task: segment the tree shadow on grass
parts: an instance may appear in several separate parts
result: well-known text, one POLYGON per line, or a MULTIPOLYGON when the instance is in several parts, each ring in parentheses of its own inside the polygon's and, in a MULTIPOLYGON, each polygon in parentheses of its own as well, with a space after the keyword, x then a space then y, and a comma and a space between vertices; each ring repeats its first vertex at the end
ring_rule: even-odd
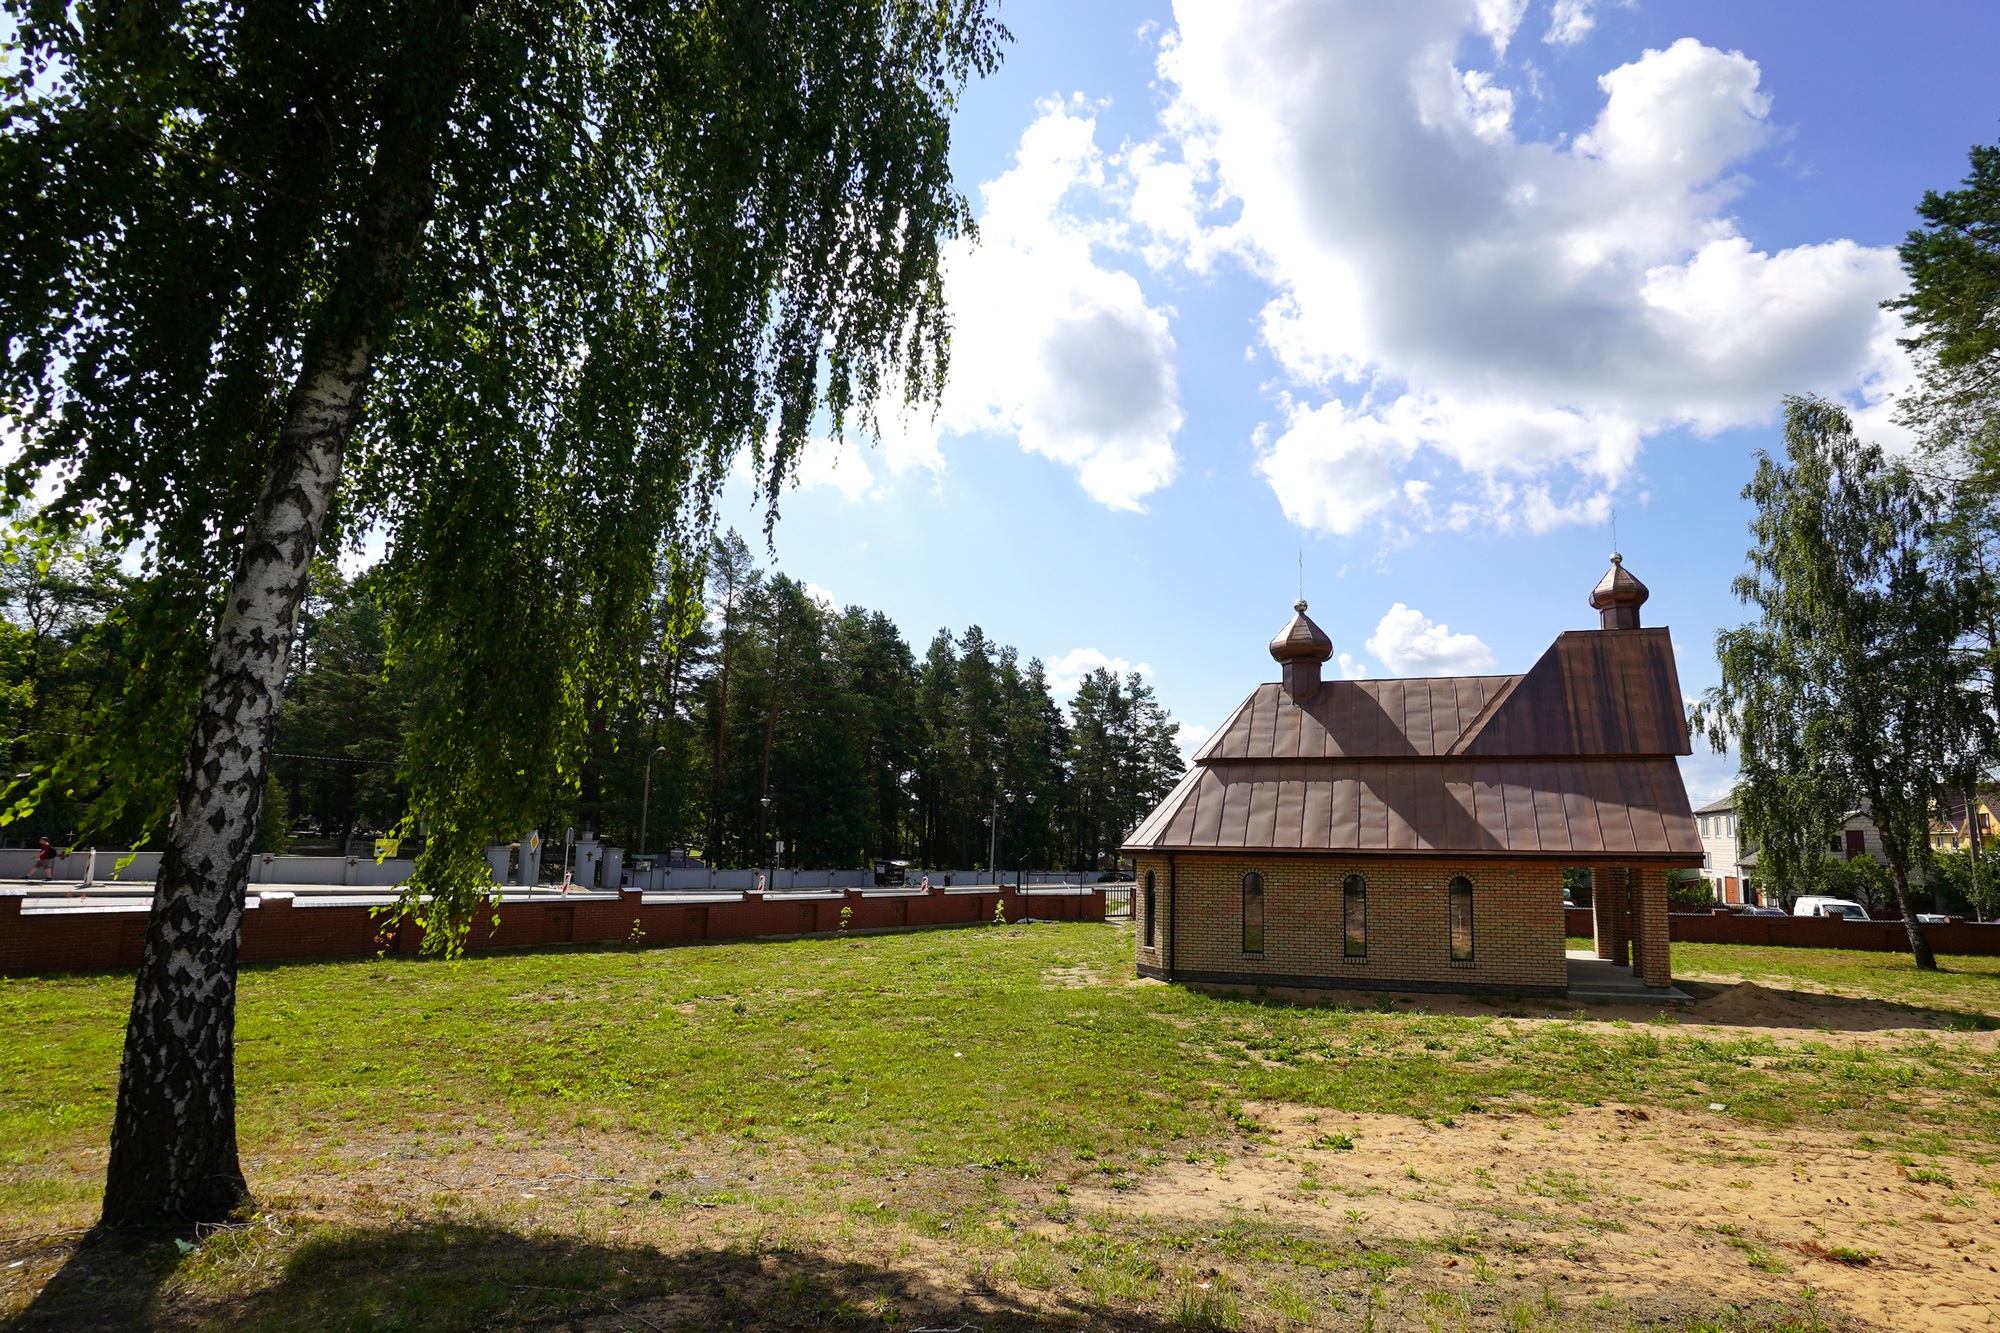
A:
POLYGON ((298 1241, 280 1241, 255 1229, 209 1237, 195 1255, 183 1257, 170 1233, 133 1230, 89 1236, 7 1329, 9 1333, 97 1330, 425 1330, 577 1330, 581 1333, 717 1330, 766 1333, 803 1329, 938 1330, 1116 1329, 1154 1333, 1182 1324, 1142 1314, 1101 1311, 1055 1298, 1041 1309, 973 1282, 969 1287, 913 1266, 900 1270, 840 1261, 806 1248, 663 1250, 648 1246, 519 1233, 489 1226, 431 1223, 392 1228, 329 1228, 298 1241))
POLYGON ((5 1325, 9 1333, 129 1330, 148 1328, 159 1290, 173 1272, 179 1255, 172 1233, 164 1229, 132 1228, 112 1231, 98 1230, 79 1236, 39 1237, 0 1245, 7 1265, 22 1264, 15 1282, 43 1283, 29 1306, 5 1325))

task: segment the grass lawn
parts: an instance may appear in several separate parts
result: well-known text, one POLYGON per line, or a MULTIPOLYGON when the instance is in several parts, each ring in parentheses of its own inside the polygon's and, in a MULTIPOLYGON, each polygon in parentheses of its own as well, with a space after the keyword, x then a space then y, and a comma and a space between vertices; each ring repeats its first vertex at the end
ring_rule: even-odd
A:
POLYGON ((76 1233, 93 1219, 130 980, 112 975, 0 981, 0 1315, 27 1310, 19 1327, 331 1328, 1231 1327, 1625 1329, 1634 1318, 1686 1330, 1900 1327, 1892 1293, 1928 1266, 1987 1282, 2000 1192, 2000 959, 1952 959, 1933 977, 1891 954, 1676 945, 1677 975, 1852 998, 1871 1021, 1841 1032, 1704 1025, 1696 1012, 1621 1013, 1542 1002, 1383 996, 1349 1007, 1200 993, 1131 980, 1129 928, 1033 925, 838 939, 285 965, 244 972, 237 1031, 240 1140, 260 1208, 242 1227, 200 1238, 116 1237, 77 1251, 76 1233), (1825 1218, 1873 1170, 1887 1197, 1848 1225, 1825 1218), (1790 1213, 1756 1208, 1791 1187, 1827 1191, 1790 1213))

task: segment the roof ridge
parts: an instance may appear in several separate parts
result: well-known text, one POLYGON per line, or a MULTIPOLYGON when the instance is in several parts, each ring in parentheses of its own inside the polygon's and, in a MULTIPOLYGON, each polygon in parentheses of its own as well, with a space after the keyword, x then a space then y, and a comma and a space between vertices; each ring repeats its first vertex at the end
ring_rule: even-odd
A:
POLYGON ((1465 747, 1470 745, 1526 678, 1526 673, 1512 674, 1507 684, 1496 691, 1466 725, 1443 754, 1447 757, 1464 755, 1465 747))
POLYGON ((1261 682, 1250 693, 1211 734, 1190 758, 1190 769, 1218 756, 1211 753, 1230 733, 1232 727, 1245 710, 1251 707, 1269 682, 1261 682))

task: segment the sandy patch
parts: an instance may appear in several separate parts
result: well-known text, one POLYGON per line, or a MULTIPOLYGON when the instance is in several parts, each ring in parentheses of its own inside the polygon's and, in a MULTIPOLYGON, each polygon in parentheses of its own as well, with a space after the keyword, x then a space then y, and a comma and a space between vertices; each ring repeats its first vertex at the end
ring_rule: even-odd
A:
POLYGON ((1908 1333, 1987 1329, 2000 1320, 2000 1171, 1951 1158, 1904 1167, 1889 1152, 1860 1152, 1844 1134, 1748 1131, 1725 1116, 1605 1106, 1549 1117, 1505 1109, 1465 1116, 1452 1126, 1405 1117, 1314 1112, 1293 1105, 1247 1105, 1260 1125, 1219 1160, 1172 1164, 1122 1191, 1090 1189, 1088 1206, 1184 1223, 1247 1216, 1332 1236, 1403 1238, 1427 1245, 1415 1262, 1438 1270, 1488 1265, 1574 1295, 1637 1303, 1694 1292, 1721 1302, 1784 1299, 1810 1283, 1832 1310, 1908 1333))

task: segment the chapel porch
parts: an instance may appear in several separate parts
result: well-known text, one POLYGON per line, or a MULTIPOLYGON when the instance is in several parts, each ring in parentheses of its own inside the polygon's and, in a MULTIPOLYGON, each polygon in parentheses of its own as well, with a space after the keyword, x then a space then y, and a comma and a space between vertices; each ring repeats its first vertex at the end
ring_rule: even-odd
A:
POLYGON ((1664 987, 1649 985, 1629 968, 1596 956, 1592 951, 1566 951, 1568 981, 1567 998, 1572 1000, 1650 1004, 1693 1002, 1694 997, 1670 984, 1664 987))

